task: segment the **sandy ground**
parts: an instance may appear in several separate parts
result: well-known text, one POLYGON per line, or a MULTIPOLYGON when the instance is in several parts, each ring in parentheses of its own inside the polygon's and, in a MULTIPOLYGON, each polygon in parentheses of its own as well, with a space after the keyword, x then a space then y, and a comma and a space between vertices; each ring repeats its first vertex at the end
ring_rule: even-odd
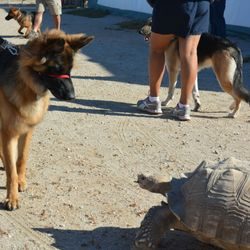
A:
MULTIPOLYGON (((138 173, 168 173, 178 177, 180 173, 193 170, 203 160, 222 160, 231 156, 244 160, 250 160, 249 148, 250 144, 249 132, 250 126, 249 106, 243 103, 238 119, 227 119, 228 108, 232 101, 230 96, 221 91, 210 69, 199 74, 201 94, 202 112, 192 113, 192 122, 182 123, 171 119, 169 112, 176 104, 180 91, 176 90, 176 98, 161 116, 152 116, 138 112, 135 106, 137 100, 146 96, 148 90, 147 81, 147 60, 148 46, 135 31, 119 29, 116 24, 127 19, 124 17, 110 15, 104 18, 92 19, 64 14, 62 28, 69 33, 85 32, 96 37, 94 42, 77 54, 76 66, 72 73, 77 97, 73 102, 64 102, 51 98, 51 104, 45 119, 36 129, 32 142, 27 177, 29 186, 26 192, 20 194, 21 209, 11 212, 0 209, 0 249, 85 249, 124 250, 129 249, 136 231, 147 210, 152 206, 160 203, 162 199, 161 195, 152 194, 140 189, 135 182, 138 173)), ((206 245, 185 234, 171 231, 163 241, 163 247, 172 250, 211 250, 215 248, 206 245)), ((0 35, 14 43, 23 43, 27 41, 17 35, 18 24, 14 21, 6 22, 4 6, 0 8, 0 35)), ((5 182, 5 172, 0 168, 0 196, 3 201, 6 195, 5 182)), ((231 37, 242 48, 243 54, 249 51, 250 40, 242 40, 237 37, 231 37)), ((244 78, 249 87, 250 73, 248 63, 244 67, 244 78)), ((51 16, 45 15, 44 26, 51 26, 51 16)), ((162 99, 167 93, 166 79, 162 88, 162 99)))

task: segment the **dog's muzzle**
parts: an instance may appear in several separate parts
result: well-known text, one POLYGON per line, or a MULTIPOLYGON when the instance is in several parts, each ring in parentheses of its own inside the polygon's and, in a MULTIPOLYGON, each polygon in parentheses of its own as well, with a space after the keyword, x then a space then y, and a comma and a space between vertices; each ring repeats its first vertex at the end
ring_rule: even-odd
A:
POLYGON ((8 15, 5 17, 5 20, 9 20, 13 18, 12 16, 8 15))
POLYGON ((42 77, 43 79, 42 81, 44 85, 57 99, 64 100, 70 100, 75 99, 75 93, 74 88, 70 75, 66 74, 56 75, 58 74, 51 74, 47 75, 43 75, 42 77))

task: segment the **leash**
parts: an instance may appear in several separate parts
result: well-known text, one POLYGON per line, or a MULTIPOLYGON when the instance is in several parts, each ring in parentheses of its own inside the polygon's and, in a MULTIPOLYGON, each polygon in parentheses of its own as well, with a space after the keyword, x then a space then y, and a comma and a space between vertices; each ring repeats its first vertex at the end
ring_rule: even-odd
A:
POLYGON ((19 50, 18 46, 14 45, 6 40, 0 37, 0 47, 4 50, 6 51, 7 49, 11 55, 15 56, 19 55, 19 50))

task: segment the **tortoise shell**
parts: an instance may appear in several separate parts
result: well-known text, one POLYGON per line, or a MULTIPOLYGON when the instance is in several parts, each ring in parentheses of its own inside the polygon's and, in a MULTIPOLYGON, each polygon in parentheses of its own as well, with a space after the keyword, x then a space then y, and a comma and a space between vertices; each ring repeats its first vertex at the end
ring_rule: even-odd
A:
POLYGON ((172 187, 171 191, 167 194, 168 198, 169 207, 179 220, 198 238, 203 241, 212 243, 216 242, 218 246, 220 242, 228 242, 226 243, 233 246, 237 245, 241 247, 236 249, 250 249, 250 162, 238 160, 234 158, 230 158, 221 162, 211 163, 202 162, 190 177, 178 179, 173 179, 171 183, 172 187))

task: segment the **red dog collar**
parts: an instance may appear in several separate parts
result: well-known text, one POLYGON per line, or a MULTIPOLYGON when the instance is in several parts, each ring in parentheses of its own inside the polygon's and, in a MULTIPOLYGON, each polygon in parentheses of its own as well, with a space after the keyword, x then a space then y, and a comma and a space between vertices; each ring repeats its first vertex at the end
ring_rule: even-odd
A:
POLYGON ((70 77, 70 75, 66 74, 57 74, 59 75, 55 74, 49 74, 47 75, 54 78, 65 79, 69 79, 70 77))

